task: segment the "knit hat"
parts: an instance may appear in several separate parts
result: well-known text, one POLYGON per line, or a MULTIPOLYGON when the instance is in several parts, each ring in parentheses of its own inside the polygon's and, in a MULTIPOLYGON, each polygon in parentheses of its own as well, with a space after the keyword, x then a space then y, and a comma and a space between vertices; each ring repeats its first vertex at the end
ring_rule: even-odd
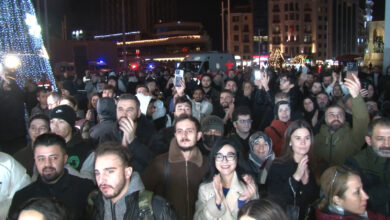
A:
POLYGON ((116 107, 115 100, 112 98, 106 97, 102 97, 104 98, 100 98, 97 103, 97 111, 98 115, 101 120, 116 120, 116 107))
POLYGON ((76 118, 76 114, 74 110, 74 109, 67 105, 60 105, 53 109, 50 113, 50 119, 52 119, 56 118, 61 119, 65 121, 73 128, 75 124, 76 118))
POLYGON ((282 104, 283 105, 287 104, 290 108, 291 109, 290 103, 287 101, 280 101, 276 103, 274 107, 274 115, 275 119, 279 120, 279 118, 278 114, 279 108, 282 104))
POLYGON ((224 134, 224 123, 222 119, 217 116, 213 115, 209 115, 205 117, 201 120, 201 128, 202 132, 208 131, 212 129, 214 129, 221 132, 221 134, 224 134))

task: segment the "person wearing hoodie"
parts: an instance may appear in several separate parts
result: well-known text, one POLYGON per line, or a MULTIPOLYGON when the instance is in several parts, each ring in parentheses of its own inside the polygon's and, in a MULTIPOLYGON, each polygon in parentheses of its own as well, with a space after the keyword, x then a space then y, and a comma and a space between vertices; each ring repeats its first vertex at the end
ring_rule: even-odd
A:
POLYGON ((275 118, 271 123, 271 125, 266 128, 265 129, 265 133, 271 138, 274 145, 273 144, 273 149, 276 157, 282 156, 281 155, 283 151, 284 138, 284 134, 288 127, 291 123, 291 110, 289 102, 285 101, 281 101, 275 104, 274 111, 275 118))
POLYGON ((113 98, 103 97, 105 98, 100 98, 97 103, 97 112, 100 122, 91 128, 89 132, 90 132, 90 138, 95 141, 98 142, 101 137, 107 133, 113 130, 116 120, 116 106, 115 101, 113 98))
POLYGON ((121 219, 125 220, 136 219, 154 219, 158 220, 169 219, 176 220, 176 214, 166 200, 159 196, 155 195, 146 190, 137 172, 135 172, 131 166, 131 157, 127 149, 113 142, 108 142, 98 147, 95 153, 96 157, 94 165, 96 182, 99 188, 99 192, 94 201, 93 219, 97 220, 110 219, 121 219), (149 195, 146 201, 143 195, 149 195))
POLYGON ((249 139, 250 152, 249 153, 249 166, 252 172, 258 187, 259 192, 266 192, 265 184, 268 172, 274 159, 275 159, 275 155, 272 148, 273 146, 271 138, 266 134, 260 131, 257 131, 250 136, 249 139))

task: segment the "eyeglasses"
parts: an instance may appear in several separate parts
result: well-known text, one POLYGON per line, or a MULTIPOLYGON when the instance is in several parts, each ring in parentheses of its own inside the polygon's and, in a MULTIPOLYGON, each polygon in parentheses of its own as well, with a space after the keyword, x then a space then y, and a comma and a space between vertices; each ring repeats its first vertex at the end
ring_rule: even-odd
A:
POLYGON ((246 120, 241 119, 239 120, 234 121, 241 124, 247 123, 245 124, 249 124, 253 122, 254 121, 250 119, 246 120))
POLYGON ((215 156, 215 161, 218 162, 222 162, 225 158, 226 160, 226 161, 230 162, 235 160, 236 158, 236 154, 232 153, 230 153, 226 155, 220 154, 222 153, 217 153, 215 156))

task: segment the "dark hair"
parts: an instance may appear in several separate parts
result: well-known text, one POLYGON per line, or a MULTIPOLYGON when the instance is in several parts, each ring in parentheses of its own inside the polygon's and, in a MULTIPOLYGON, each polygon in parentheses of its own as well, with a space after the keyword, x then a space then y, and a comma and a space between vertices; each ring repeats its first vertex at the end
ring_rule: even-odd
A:
POLYGON ((135 102, 136 102, 137 108, 141 107, 140 106, 140 102, 136 96, 132 94, 128 93, 123 93, 125 94, 120 95, 118 99, 118 102, 124 100, 131 100, 135 102))
POLYGON ((94 165, 96 162, 96 158, 103 155, 109 154, 113 154, 119 157, 123 165, 124 164, 126 166, 131 166, 132 158, 130 153, 128 149, 117 142, 112 142, 108 141, 110 142, 105 142, 99 145, 95 151, 95 156, 94 165))
POLYGON ((138 84, 136 87, 135 91, 137 91, 138 88, 144 88, 148 91, 146 92, 149 92, 149 88, 144 84, 138 84))
POLYGON ((46 93, 50 92, 50 91, 42 87, 38 87, 36 93, 37 98, 40 94, 41 93, 46 93))
POLYGON ((175 105, 174 105, 176 109, 176 106, 177 104, 186 103, 190 105, 191 108, 192 106, 192 104, 190 100, 184 96, 180 97, 178 97, 175 101, 175 105))
POLYGON ((220 93, 220 94, 225 93, 229 93, 233 98, 234 96, 233 92, 231 92, 231 91, 226 89, 222 89, 220 93))
POLYGON ((64 138, 56 134, 52 133, 45 133, 38 136, 33 144, 33 151, 35 154, 35 149, 39 146, 44 146, 49 147, 47 146, 57 145, 60 147, 64 154, 66 154, 66 142, 64 138))
POLYGON ((205 178, 204 182, 209 182, 213 181, 213 177, 217 174, 219 173, 215 165, 215 161, 216 155, 225 145, 229 145, 233 147, 235 151, 237 164, 235 171, 236 171, 238 179, 243 183, 246 184, 246 183, 243 179, 243 175, 246 174, 244 170, 242 165, 243 163, 243 158, 241 158, 241 153, 237 146, 237 144, 233 141, 225 137, 221 137, 216 141, 211 150, 209 156, 209 169, 208 173, 205 178))
POLYGON ((297 85, 295 84, 297 84, 296 80, 297 81, 296 77, 293 76, 295 75, 291 72, 289 72, 285 71, 281 73, 279 77, 280 78, 286 77, 287 81, 291 84, 297 85))
POLYGON ((336 103, 334 104, 333 104, 327 107, 325 113, 326 114, 330 108, 337 108, 341 109, 344 113, 345 115, 345 111, 344 108, 340 105, 336 103))
POLYGON ((251 118, 251 112, 249 108, 250 107, 244 106, 240 106, 236 108, 235 108, 232 115, 232 121, 234 122, 238 120, 238 116, 243 115, 249 115, 251 118))
POLYGON ((314 137, 312 129, 310 124, 304 120, 303 119, 299 119, 297 120, 292 122, 287 129, 285 133, 285 138, 283 154, 280 158, 279 158, 274 161, 284 162, 288 161, 292 159, 293 159, 293 155, 294 153, 290 144, 292 134, 298 129, 302 128, 306 128, 309 132, 310 134, 311 144, 310 149, 308 154, 310 158, 314 142, 314 137))
POLYGON ((31 125, 32 121, 39 119, 43 120, 46 124, 48 127, 49 129, 50 127, 50 121, 48 116, 44 114, 40 113, 38 114, 32 115, 29 120, 28 125, 28 129, 31 125))
POLYGON ((202 92, 203 95, 204 93, 204 92, 202 88, 202 87, 197 86, 193 89, 192 94, 192 96, 195 92, 196 91, 198 90, 202 92))
POLYGON ((376 119, 371 122, 368 126, 368 136, 370 136, 370 138, 373 134, 373 132, 376 126, 379 126, 390 127, 390 119, 388 118, 381 117, 383 118, 376 119))
POLYGON ((62 95, 61 98, 61 100, 68 100, 75 108, 77 105, 77 101, 73 96, 67 95, 62 95))
POLYGON ((257 220, 286 220, 288 219, 283 209, 277 204, 267 199, 256 199, 250 201, 241 207, 241 208, 238 213, 238 220, 243 216, 247 216, 253 218, 257 220))
POLYGON ((115 92, 116 88, 113 86, 109 84, 105 84, 102 90, 104 91, 105 90, 113 90, 111 91, 115 92))
POLYGON ((69 211, 63 202, 61 201, 50 198, 45 198, 37 197, 29 200, 23 203, 14 214, 12 214, 11 220, 17 220, 19 217, 22 211, 28 210, 32 210, 36 211, 40 213, 44 216, 45 220, 69 220, 73 219, 69 211))
POLYGON ((201 78, 201 80, 205 77, 209 77, 212 82, 212 76, 211 75, 206 73, 207 74, 203 74, 201 78))
POLYGON ((177 119, 176 117, 175 122, 173 126, 175 129, 176 131, 176 127, 177 123, 178 123, 184 120, 188 120, 192 121, 195 125, 196 129, 197 132, 201 131, 201 128, 200 123, 197 118, 196 118, 191 115, 181 114, 183 115, 180 115, 177 119))
POLYGON ((225 85, 230 81, 234 82, 236 85, 237 86, 238 86, 236 81, 235 80, 231 78, 227 78, 224 83, 225 83, 225 85))

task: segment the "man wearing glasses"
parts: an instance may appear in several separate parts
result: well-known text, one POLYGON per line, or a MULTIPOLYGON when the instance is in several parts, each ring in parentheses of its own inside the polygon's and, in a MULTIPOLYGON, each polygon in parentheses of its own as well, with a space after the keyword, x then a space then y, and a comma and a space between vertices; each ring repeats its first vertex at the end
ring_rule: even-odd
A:
POLYGON ((145 170, 142 177, 146 189, 151 191, 167 199, 174 207, 180 219, 192 219, 195 211, 195 202, 197 198, 198 188, 204 176, 208 170, 209 165, 207 157, 202 156, 201 152, 196 145, 202 136, 199 123, 195 117, 183 114, 176 119, 174 127, 175 129, 174 137, 170 143, 169 151, 156 157, 145 170))
POLYGON ((252 122, 251 113, 249 108, 245 106, 241 106, 237 108, 234 110, 232 117, 233 124, 235 131, 230 137, 232 141, 233 141, 237 144, 236 145, 241 152, 243 156, 243 158, 248 159, 249 147, 249 138, 251 130, 252 124, 252 122))

